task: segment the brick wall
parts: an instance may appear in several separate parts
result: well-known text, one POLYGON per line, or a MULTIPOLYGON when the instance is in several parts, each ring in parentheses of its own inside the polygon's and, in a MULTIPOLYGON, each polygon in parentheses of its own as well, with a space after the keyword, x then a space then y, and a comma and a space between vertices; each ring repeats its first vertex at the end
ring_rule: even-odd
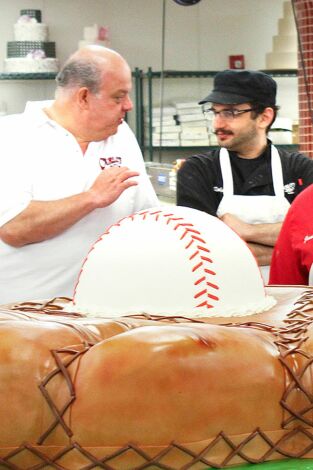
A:
POLYGON ((300 49, 298 53, 298 85, 299 107, 299 137, 300 151, 313 158, 313 130, 312 119, 313 93, 313 0, 293 0, 296 14, 300 40, 301 40, 303 56, 305 67, 305 74, 302 65, 300 49), (306 84, 305 75, 307 80, 307 86, 306 84))

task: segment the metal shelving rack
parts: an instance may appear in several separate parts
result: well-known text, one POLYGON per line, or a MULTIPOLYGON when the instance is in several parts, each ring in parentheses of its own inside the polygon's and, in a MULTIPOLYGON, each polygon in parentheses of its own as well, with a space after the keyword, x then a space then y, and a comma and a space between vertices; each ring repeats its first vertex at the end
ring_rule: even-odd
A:
MULTIPOLYGON (((214 77, 218 71, 188 71, 166 70, 162 72, 158 71, 153 71, 151 67, 149 67, 146 73, 142 74, 141 83, 143 82, 143 78, 147 80, 148 94, 148 114, 149 118, 148 141, 148 146, 144 146, 143 119, 143 110, 141 117, 142 121, 141 138, 140 142, 142 149, 147 149, 149 161, 153 161, 153 156, 154 150, 158 150, 161 148, 152 146, 152 136, 153 118, 152 114, 153 98, 153 81, 155 78, 160 79, 162 76, 164 79, 177 78, 201 78, 214 77)), ((298 73, 297 69, 280 69, 278 70, 261 70, 273 77, 297 77, 298 73)), ((216 146, 198 147, 195 146, 191 147, 176 147, 161 147, 162 150, 172 151, 175 150, 189 150, 193 152, 196 150, 201 152, 216 148, 216 146)), ((297 145, 281 145, 280 147, 288 148, 290 150, 297 149, 297 145)), ((143 109, 143 102, 141 105, 141 109, 143 109)))
POLYGON ((135 90, 135 102, 136 122, 135 127, 136 125, 136 136, 139 144, 141 148, 142 152, 144 152, 144 127, 143 104, 143 72, 140 68, 135 68, 132 74, 134 80, 135 90))
MULTIPOLYGON (((141 69, 135 68, 132 74, 134 81, 135 99, 136 125, 136 135, 143 152, 143 137, 144 139, 143 130, 143 73, 141 69)), ((0 80, 4 81, 35 80, 54 80, 56 76, 56 73, 0 73, 0 80)))
POLYGON ((56 77, 56 73, 1 73, 0 76, 0 80, 52 80, 56 77))
MULTIPOLYGON (((153 97, 153 79, 161 79, 161 75, 164 79, 177 78, 201 78, 214 77, 218 71, 187 71, 167 70, 162 73, 159 71, 153 71, 150 66, 145 73, 142 69, 136 68, 133 70, 132 75, 134 81, 135 103, 135 110, 136 114, 135 129, 136 136, 143 153, 147 150, 148 152, 149 161, 153 161, 153 152, 160 147, 153 147, 152 142, 152 133, 153 119, 152 115, 153 97), (147 82, 148 104, 149 127, 148 134, 148 146, 145 146, 144 137, 144 82, 147 82)), ((54 73, 0 73, 0 80, 4 81, 33 80, 55 80, 56 74, 54 73)), ((297 77, 297 70, 262 70, 266 73, 274 77, 297 77)), ((202 151, 215 148, 215 146, 205 147, 162 147, 162 150, 170 151, 179 150, 202 151)), ((295 145, 281 146, 290 149, 298 147, 295 145)))

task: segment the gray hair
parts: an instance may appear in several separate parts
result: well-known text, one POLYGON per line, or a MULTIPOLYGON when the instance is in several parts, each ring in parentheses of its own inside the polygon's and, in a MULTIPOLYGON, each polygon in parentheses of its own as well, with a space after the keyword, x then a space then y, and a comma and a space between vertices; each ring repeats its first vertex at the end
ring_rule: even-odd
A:
POLYGON ((57 75, 55 81, 56 79, 57 86, 66 89, 85 87, 92 93, 96 94, 100 92, 101 84, 101 78, 102 76, 101 69, 95 60, 86 60, 86 58, 82 59, 74 58, 66 62, 64 66, 57 75))

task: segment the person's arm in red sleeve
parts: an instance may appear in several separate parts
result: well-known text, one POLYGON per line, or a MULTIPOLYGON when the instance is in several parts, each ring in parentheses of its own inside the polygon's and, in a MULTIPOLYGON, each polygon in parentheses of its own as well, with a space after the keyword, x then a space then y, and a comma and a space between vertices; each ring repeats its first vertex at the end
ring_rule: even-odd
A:
POLYGON ((274 249, 271 264, 269 284, 302 285, 307 285, 308 281, 310 268, 313 261, 313 185, 299 195, 292 204, 285 219, 274 249))

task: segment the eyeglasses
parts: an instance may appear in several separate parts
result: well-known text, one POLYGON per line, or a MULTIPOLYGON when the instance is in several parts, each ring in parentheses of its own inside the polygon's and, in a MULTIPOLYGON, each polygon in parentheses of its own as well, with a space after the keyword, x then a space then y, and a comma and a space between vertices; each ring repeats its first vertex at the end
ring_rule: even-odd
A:
POLYGON ((219 111, 218 111, 213 108, 208 108, 210 109, 204 109, 203 111, 205 118, 209 120, 213 120, 215 117, 219 116, 223 119, 229 121, 231 121, 242 114, 255 110, 255 108, 250 108, 241 110, 237 109, 227 109, 219 111))

